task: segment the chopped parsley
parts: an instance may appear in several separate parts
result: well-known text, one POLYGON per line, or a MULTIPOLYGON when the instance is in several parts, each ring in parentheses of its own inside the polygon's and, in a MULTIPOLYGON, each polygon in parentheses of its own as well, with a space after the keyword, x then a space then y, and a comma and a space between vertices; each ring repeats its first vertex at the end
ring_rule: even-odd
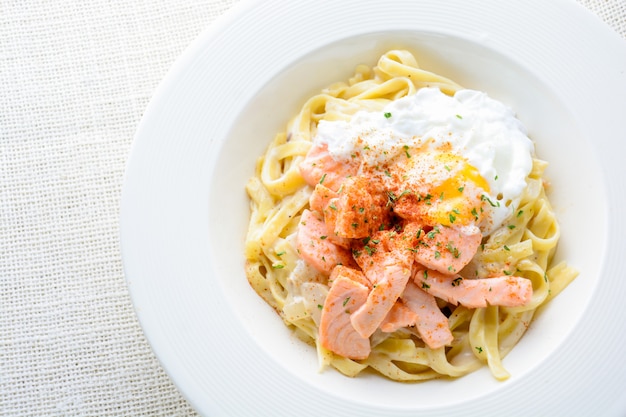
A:
POLYGON ((460 252, 457 247, 453 246, 451 242, 448 242, 446 246, 447 250, 456 258, 459 258, 460 256, 460 252))
POLYGON ((403 191, 397 198, 400 198, 406 195, 411 193, 411 190, 407 189, 403 191))
POLYGON ((376 252, 376 248, 375 248, 368 246, 364 246, 364 248, 368 254, 368 255, 372 256, 371 255, 376 252))
POLYGON ((495 204, 488 196, 483 194, 482 196, 481 194, 481 199, 482 201, 486 201, 493 207, 500 207, 500 202, 498 201, 497 200, 495 204))

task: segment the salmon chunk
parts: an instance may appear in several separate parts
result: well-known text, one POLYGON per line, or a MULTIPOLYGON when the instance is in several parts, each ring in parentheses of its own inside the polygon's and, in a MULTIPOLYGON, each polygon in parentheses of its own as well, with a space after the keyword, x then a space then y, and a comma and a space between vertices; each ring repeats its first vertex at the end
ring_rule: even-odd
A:
POLYGON ((314 187, 318 184, 322 184, 332 190, 337 191, 346 178, 356 174, 358 169, 358 163, 349 163, 333 159, 329 152, 326 144, 314 144, 309 150, 305 158, 299 165, 300 172, 306 183, 314 187))
POLYGON ((369 291, 368 287, 343 275, 339 272, 334 278, 322 310, 319 331, 319 340, 322 346, 339 355, 356 360, 368 358, 371 350, 369 338, 359 334, 351 324, 350 313, 360 307, 366 301, 369 291))
POLYGON ((337 214, 337 209, 338 193, 321 184, 317 184, 309 200, 310 209, 316 213, 320 213, 323 217, 327 232, 326 234, 331 242, 344 248, 349 249, 351 245, 349 239, 339 237, 335 231, 335 227, 337 214))
POLYGON ((363 239, 353 240, 351 248, 354 260, 366 276, 370 282, 375 284, 383 280, 386 266, 390 263, 396 263, 411 268, 413 264, 413 252, 410 250, 415 241, 410 238, 411 232, 391 230, 375 231, 369 236, 363 239))
POLYGON ((364 238, 370 236, 382 226, 389 221, 390 212, 386 205, 387 199, 386 195, 382 187, 377 183, 365 177, 359 176, 347 178, 344 182, 336 202, 335 234, 339 237, 357 239, 364 238))
POLYGON ((443 226, 439 225, 426 232, 421 233, 417 246, 415 248, 415 259, 419 264, 423 265, 427 268, 448 275, 453 275, 459 271, 469 263, 475 254, 482 241, 482 235, 479 228, 475 226, 468 226, 460 228, 443 226))
POLYGON ((513 276, 502 276, 490 278, 472 279, 465 279, 458 275, 445 275, 433 270, 423 269, 415 272, 414 279, 415 283, 426 292, 453 304, 460 304, 470 308, 479 308, 492 305, 512 307, 524 305, 530 301, 533 293, 531 280, 525 278, 513 276))
POLYGON ((329 240, 326 225, 322 219, 317 215, 309 210, 305 210, 302 214, 296 237, 296 246, 300 257, 316 269, 321 272, 329 275, 335 266, 339 264, 348 265, 355 265, 351 252, 349 250, 339 246, 329 240))
POLYGON ((383 321, 380 326, 381 331, 390 333, 404 327, 415 326, 420 336, 426 345, 432 349, 436 349, 451 344, 454 338, 449 328, 448 318, 440 311, 434 296, 425 292, 417 287, 412 281, 408 281, 400 300, 396 302, 383 321))
POLYGON ((363 273, 363 272, 355 268, 339 264, 332 271, 329 278, 329 285, 336 279, 342 276, 350 279, 361 284, 369 289, 373 288, 371 283, 363 273))
POLYGON ((362 337, 369 337, 378 328, 395 304, 397 299, 402 293, 411 275, 411 268, 413 261, 410 252, 397 245, 397 241, 393 238, 388 236, 391 232, 381 232, 374 235, 373 239, 369 240, 365 246, 370 247, 370 251, 359 252, 357 257, 355 253, 356 260, 373 287, 365 302, 351 317, 352 324, 362 337), (372 242, 377 240, 377 244, 372 242))
POLYGON ((383 332, 390 333, 404 327, 414 326, 418 319, 418 315, 410 309, 399 299, 393 306, 379 327, 383 332))
POLYGON ((432 349, 436 349, 449 344, 453 341, 453 336, 450 330, 447 317, 441 312, 433 295, 429 294, 422 290, 414 283, 409 281, 401 297, 404 303, 417 317, 415 322, 418 333, 426 345, 432 349))
POLYGON ((309 203, 311 211, 316 211, 322 214, 329 204, 332 199, 338 197, 338 193, 330 189, 322 184, 316 184, 314 189, 309 199, 309 203))

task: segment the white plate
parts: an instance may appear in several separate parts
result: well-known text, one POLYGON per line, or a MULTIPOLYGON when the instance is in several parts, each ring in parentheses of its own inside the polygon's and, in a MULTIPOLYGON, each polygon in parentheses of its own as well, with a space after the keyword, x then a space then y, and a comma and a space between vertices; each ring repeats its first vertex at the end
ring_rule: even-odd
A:
POLYGON ((187 399, 203 415, 393 416, 416 415, 450 416, 493 415, 625 415, 626 356, 623 352, 626 340, 625 216, 624 122, 626 107, 626 44, 595 17, 573 1, 425 0, 362 0, 286 2, 267 0, 240 4, 200 36, 179 59, 158 90, 138 130, 127 171, 122 198, 121 225, 125 272, 140 322, 160 361, 187 399), (278 317, 249 287, 244 272, 243 242, 248 222, 248 204, 243 185, 253 172, 254 161, 307 97, 333 81, 346 79, 358 63, 375 64, 377 57, 391 46, 412 49, 423 67, 453 79, 467 87, 484 91, 514 108, 536 142, 538 155, 551 163, 547 176, 552 180, 552 199, 563 228, 558 258, 566 259, 580 271, 580 276, 538 316, 521 342, 503 362, 513 376, 505 382, 496 382, 486 369, 456 380, 401 385, 371 374, 350 380, 331 369, 318 373, 315 351, 291 335, 278 317))

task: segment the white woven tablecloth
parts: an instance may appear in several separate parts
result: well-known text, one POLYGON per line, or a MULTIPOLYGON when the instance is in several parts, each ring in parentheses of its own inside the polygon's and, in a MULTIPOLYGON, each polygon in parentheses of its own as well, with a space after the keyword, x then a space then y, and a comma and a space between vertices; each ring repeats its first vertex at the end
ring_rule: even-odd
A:
MULTIPOLYGON (((158 83, 187 45, 209 24, 238 0, 131 1, 119 0, 66 1, 62 0, 0 0, 0 416, 190 416, 196 414, 165 374, 144 337, 133 309, 122 270, 118 220, 121 189, 125 167, 135 129, 158 83)), ((578 0, 601 19, 626 38, 626 0, 578 0)))

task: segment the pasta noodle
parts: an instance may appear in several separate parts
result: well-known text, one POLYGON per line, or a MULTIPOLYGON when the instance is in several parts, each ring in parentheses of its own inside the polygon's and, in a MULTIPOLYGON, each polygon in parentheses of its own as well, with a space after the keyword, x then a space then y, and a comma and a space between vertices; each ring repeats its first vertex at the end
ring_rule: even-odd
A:
POLYGON ((462 275, 488 277, 498 273, 526 278, 532 283, 532 298, 525 305, 508 307, 492 305, 474 309, 437 299, 439 307, 446 312, 450 329, 454 338, 451 344, 433 349, 424 343, 412 328, 404 327, 388 333, 377 331, 370 337, 371 351, 365 359, 350 359, 332 352, 321 345, 319 335, 320 308, 329 292, 328 277, 307 270, 307 265, 301 261, 294 241, 303 212, 308 208, 313 188, 305 182, 299 168, 311 146, 321 120, 349 120, 359 110, 379 111, 392 101, 411 95, 426 87, 436 87, 450 96, 463 88, 446 78, 420 68, 414 56, 409 51, 393 50, 382 55, 375 67, 358 66, 349 81, 334 84, 307 100, 283 132, 277 134, 264 155, 259 158, 255 171, 246 188, 251 202, 251 216, 245 244, 246 274, 251 286, 303 340, 315 346, 322 367, 329 365, 351 378, 370 368, 395 381, 418 381, 444 377, 459 377, 487 365, 496 379, 506 379, 509 375, 501 360, 522 337, 538 308, 554 297, 576 277, 577 272, 564 263, 553 265, 552 260, 560 235, 559 227, 545 190, 544 173, 547 163, 535 158, 517 209, 506 224, 485 238, 472 260, 462 271, 462 275), (303 288, 308 296, 302 298, 303 288))

